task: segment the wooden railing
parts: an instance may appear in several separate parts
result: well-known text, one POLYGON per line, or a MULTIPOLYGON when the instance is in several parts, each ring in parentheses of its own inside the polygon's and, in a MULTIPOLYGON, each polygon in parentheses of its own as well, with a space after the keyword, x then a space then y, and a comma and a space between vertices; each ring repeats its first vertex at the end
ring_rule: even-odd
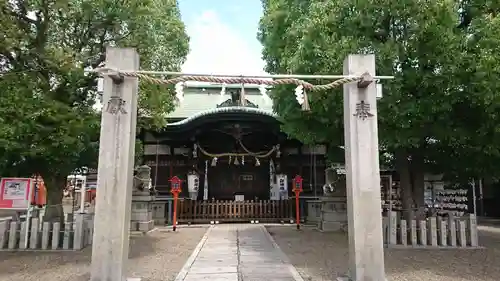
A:
POLYGON ((211 201, 201 201, 184 200, 179 201, 178 212, 178 221, 181 223, 192 223, 223 222, 247 222, 251 221, 268 222, 279 222, 283 220, 288 220, 293 217, 295 207, 293 200, 262 200, 256 201, 252 200, 244 201, 217 200, 211 201))

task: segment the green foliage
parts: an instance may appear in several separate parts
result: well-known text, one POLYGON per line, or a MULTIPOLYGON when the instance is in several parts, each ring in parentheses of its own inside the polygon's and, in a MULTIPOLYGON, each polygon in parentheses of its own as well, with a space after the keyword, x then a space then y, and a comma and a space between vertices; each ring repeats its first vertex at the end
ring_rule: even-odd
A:
MULTIPOLYGON (((0 124, 2 124, 0 132, 0 149, 2 157, 0 161, 0 171, 8 171, 10 175, 30 176, 36 173, 47 175, 52 174, 68 173, 80 165, 95 166, 99 129, 99 117, 92 111, 79 108, 72 109, 62 102, 50 99, 43 95, 33 96, 33 89, 27 88, 31 81, 22 81, 25 83, 10 83, 4 78, 0 83, 0 88, 4 89, 4 94, 0 96, 0 124)), ((17 79, 23 79, 17 75, 17 79)))
MULTIPOLYGON (((267 63, 267 71, 274 73, 341 74, 343 61, 349 53, 376 54, 378 74, 396 76, 393 81, 384 81, 384 98, 379 101, 379 135, 381 148, 390 153, 401 152, 404 157, 425 162, 427 168, 451 173, 470 174, 498 173, 497 163, 500 155, 498 127, 499 72, 500 59, 496 54, 500 41, 498 6, 487 1, 470 1, 471 20, 466 24, 461 24, 458 1, 445 0, 431 1, 412 1, 366 0, 360 1, 300 0, 264 0, 264 15, 261 19, 259 37, 264 46, 263 56, 267 63)), ((305 142, 325 142, 335 147, 343 144, 342 89, 309 95, 312 111, 307 113, 301 112, 293 94, 293 89, 284 87, 275 90, 276 110, 285 122, 283 129, 294 137, 305 142)))
MULTIPOLYGON (((97 159, 100 121, 100 114, 93 107, 98 96, 96 75, 85 73, 84 69, 101 66, 105 59, 105 46, 136 47, 140 55, 141 68, 162 71, 178 71, 188 52, 188 40, 176 1, 172 0, 119 1, 105 0, 52 0, 38 1, 17 0, 1 2, 0 9, 0 86, 2 93, 0 97, 0 174, 9 176, 18 175, 28 176, 34 173, 41 173, 49 184, 57 181, 46 178, 63 178, 77 168, 84 166, 95 167, 97 159)), ((173 109, 173 90, 140 83, 139 114, 148 116, 148 122, 141 122, 139 126, 152 127, 164 125, 164 113, 173 109)), ((61 187, 49 186, 49 190, 61 187)))

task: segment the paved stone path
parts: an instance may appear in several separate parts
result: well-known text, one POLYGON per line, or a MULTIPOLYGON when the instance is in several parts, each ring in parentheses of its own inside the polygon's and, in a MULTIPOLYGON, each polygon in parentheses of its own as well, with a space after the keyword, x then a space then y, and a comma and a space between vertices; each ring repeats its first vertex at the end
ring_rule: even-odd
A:
POLYGON ((303 281, 297 271, 288 261, 288 259, 279 248, 263 225, 249 224, 245 225, 237 224, 229 224, 227 225, 217 225, 209 229, 200 243, 186 263, 176 279, 176 281, 196 281, 200 280, 235 281, 263 281, 267 280, 280 281, 303 281))

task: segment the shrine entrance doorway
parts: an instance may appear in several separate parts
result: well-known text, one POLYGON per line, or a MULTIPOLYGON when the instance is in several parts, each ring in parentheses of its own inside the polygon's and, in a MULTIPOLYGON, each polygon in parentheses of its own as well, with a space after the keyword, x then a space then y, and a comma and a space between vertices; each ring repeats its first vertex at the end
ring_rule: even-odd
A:
POLYGON ((226 161, 222 161, 216 166, 208 168, 209 197, 219 200, 265 200, 269 199, 269 170, 264 161, 261 165, 257 166, 253 162, 236 165, 228 163, 226 158, 226 161))

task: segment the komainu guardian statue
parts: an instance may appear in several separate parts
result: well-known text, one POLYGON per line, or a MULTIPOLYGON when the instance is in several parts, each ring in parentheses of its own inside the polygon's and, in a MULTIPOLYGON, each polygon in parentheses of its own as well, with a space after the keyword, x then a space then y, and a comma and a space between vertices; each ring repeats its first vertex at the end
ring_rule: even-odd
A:
POLYGON ((152 195, 156 194, 156 190, 154 186, 152 185, 151 174, 151 169, 148 165, 143 165, 138 167, 134 170, 134 174, 133 183, 134 190, 141 191, 141 192, 148 191, 152 195))
POLYGON ((345 187, 344 181, 345 183, 345 172, 344 170, 340 168, 330 167, 325 170, 326 183, 323 186, 323 196, 332 196, 336 193, 338 189, 343 187, 344 185, 345 187))

